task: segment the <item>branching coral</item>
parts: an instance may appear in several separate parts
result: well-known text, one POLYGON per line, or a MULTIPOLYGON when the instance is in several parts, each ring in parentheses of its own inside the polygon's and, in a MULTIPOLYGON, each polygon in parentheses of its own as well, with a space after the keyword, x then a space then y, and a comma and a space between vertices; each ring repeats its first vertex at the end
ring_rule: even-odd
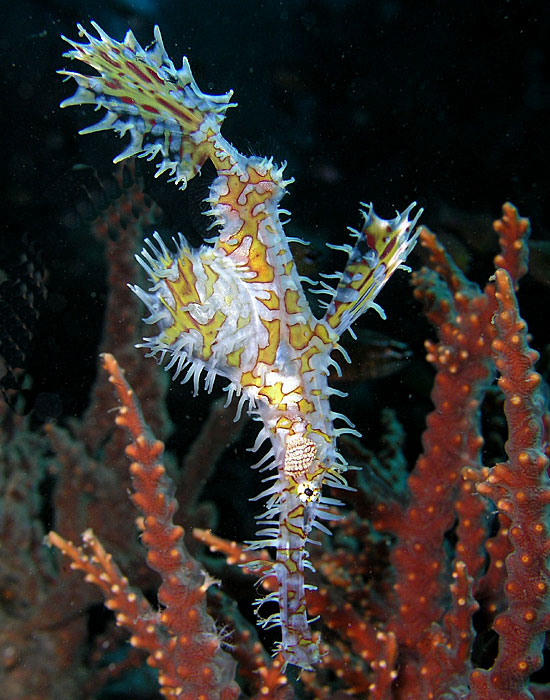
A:
MULTIPOLYGON (((524 698, 545 696, 543 688, 528 684, 531 675, 542 663, 541 651, 548 622, 547 516, 549 496, 541 378, 532 368, 537 355, 527 346, 525 322, 519 317, 509 274, 501 267, 482 293, 466 281, 433 236, 426 231, 421 234, 434 272, 425 269, 415 277, 416 290, 440 336, 439 344, 427 343, 428 357, 437 367, 433 399, 435 407, 424 436, 424 452, 408 478, 408 504, 378 500, 359 478, 359 490, 353 499, 359 515, 348 514, 336 527, 336 547, 327 542, 326 552, 313 554, 318 590, 308 591, 308 604, 325 629, 322 660, 317 671, 302 674, 302 683, 315 698, 357 697, 384 698, 524 698), (492 376, 493 362, 499 373, 509 431, 508 462, 485 468, 481 462, 480 404, 492 376), (500 647, 490 670, 485 671, 472 664, 473 643, 482 630, 474 630, 472 618, 481 605, 485 624, 492 619, 500 647), (487 525, 493 502, 500 512, 498 533, 490 533, 487 525), (452 526, 455 534, 453 550, 447 534, 452 526)), ((246 682, 264 698, 291 692, 280 672, 280 659, 270 663, 254 656, 248 644, 250 633, 237 628, 233 637, 246 682)), ((495 260, 517 277, 525 272, 525 248, 521 241, 528 228, 512 206, 505 205, 503 218, 497 222, 503 253, 495 260)), ((247 572, 247 564, 259 561, 239 545, 221 540, 207 531, 195 531, 195 536, 247 572)), ((262 553, 265 589, 273 590, 268 553, 262 553)), ((88 565, 81 551, 60 543, 81 569, 88 565)), ((153 513, 146 500, 138 499, 146 513, 153 513)), ((131 423, 124 410, 116 422, 131 423)), ((110 372, 118 372, 111 358, 106 359, 110 372)), ((126 387, 121 398, 128 407, 126 387)), ((169 544, 169 528, 164 532, 169 544)))

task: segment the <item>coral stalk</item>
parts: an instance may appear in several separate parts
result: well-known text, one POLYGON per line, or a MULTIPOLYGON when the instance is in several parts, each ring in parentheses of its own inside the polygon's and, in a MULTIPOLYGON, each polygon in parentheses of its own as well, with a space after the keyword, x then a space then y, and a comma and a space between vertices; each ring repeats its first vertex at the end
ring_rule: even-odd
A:
POLYGON ((206 610, 206 591, 213 581, 189 554, 183 543, 183 529, 172 522, 177 505, 173 495, 174 486, 162 463, 163 444, 154 438, 144 420, 134 394, 112 355, 104 354, 103 361, 121 405, 115 422, 129 431, 132 441, 125 450, 132 461, 130 468, 133 488, 131 499, 141 512, 142 540, 148 551, 147 556, 148 565, 160 574, 162 581, 158 595, 163 610, 157 614, 140 593, 128 587, 128 583, 90 530, 84 534, 84 548, 78 548, 55 533, 50 533, 48 541, 72 559, 74 568, 85 572, 87 580, 99 586, 108 600, 106 605, 117 612, 117 623, 130 631, 132 646, 148 651, 148 664, 159 670, 159 682, 163 697, 174 700, 233 700, 239 696, 239 690, 233 679, 235 663, 227 653, 220 648, 221 638, 206 610))
POLYGON ((490 498, 501 513, 511 520, 508 530, 512 550, 506 559, 506 576, 504 590, 508 608, 495 618, 494 627, 499 636, 499 653, 490 671, 474 670, 470 678, 472 690, 468 700, 527 700, 533 697, 527 689, 527 683, 531 674, 542 666, 542 651, 546 632, 550 627, 550 570, 548 564, 550 549, 549 509, 550 499, 550 479, 547 472, 548 460, 542 448, 544 399, 540 389, 541 377, 533 368, 539 354, 529 348, 526 325, 519 313, 511 279, 505 270, 496 271, 496 296, 499 308, 494 318, 497 335, 492 344, 496 367, 501 374, 498 383, 505 397, 504 408, 509 428, 506 449, 508 460, 483 471, 484 480, 477 484, 478 492, 490 498))

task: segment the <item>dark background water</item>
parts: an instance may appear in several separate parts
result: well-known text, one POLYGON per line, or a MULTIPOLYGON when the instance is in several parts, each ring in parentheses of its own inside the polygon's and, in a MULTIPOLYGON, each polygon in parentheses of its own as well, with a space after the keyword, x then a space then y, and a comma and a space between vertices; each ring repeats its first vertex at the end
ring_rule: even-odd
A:
MULTIPOLYGON (((58 104, 75 91, 54 72, 61 68, 80 69, 60 55, 67 48, 59 35, 77 38, 77 21, 89 28, 92 18, 119 41, 129 27, 144 46, 152 40, 154 23, 160 25, 168 53, 178 67, 182 53, 188 56, 200 89, 217 94, 232 88, 239 107, 229 111, 222 133, 240 150, 288 161, 287 174, 296 179, 282 205, 294 214, 286 232, 312 241, 304 272, 310 276, 342 269, 345 256, 325 250, 324 242, 346 242, 346 227, 359 225, 358 202, 373 202, 379 215, 389 218, 415 200, 426 210, 421 221, 439 233, 469 277, 483 285, 493 270, 492 259, 498 247, 491 226, 505 200, 512 200, 533 225, 530 275, 522 281, 519 299, 537 349, 543 352, 539 370, 548 374, 550 286, 550 172, 549 168, 550 74, 550 4, 542 0, 499 1, 311 0, 266 1, 238 0, 111 2, 4 2, 0 2, 2 157, 0 241, 0 358, 8 353, 14 313, 28 314, 28 290, 17 297, 9 281, 18 278, 25 255, 44 276, 48 294, 35 321, 31 317, 23 367, 27 388, 24 410, 31 413, 35 426, 52 419, 62 424, 85 411, 96 370, 107 287, 102 246, 82 224, 83 173, 108 179, 121 146, 111 132, 78 137, 77 131, 100 118, 88 107, 60 110, 58 104)), ((346 385, 351 398, 334 407, 353 418, 369 446, 377 447, 380 408, 391 406, 405 424, 410 465, 418 453, 425 414, 429 411, 432 374, 424 360, 423 340, 434 336, 412 295, 408 277, 399 271, 378 299, 389 315, 385 323, 371 312, 358 321, 358 331, 373 329, 407 345, 413 355, 400 372, 368 381, 359 370, 346 385)), ((210 483, 204 496, 218 501, 220 535, 250 539, 258 507, 249 508, 246 498, 260 491, 258 485, 243 481, 258 478, 245 464, 254 460, 244 451, 253 441, 256 428, 248 430, 234 454, 216 473, 217 485, 210 483)), ((206 232, 199 201, 206 193, 208 171, 183 193, 153 175, 154 166, 143 168, 145 189, 164 210, 162 229, 167 238, 179 230, 196 246, 206 232)), ((210 397, 191 398, 191 388, 172 384, 169 401, 174 430, 169 446, 183 453, 208 414, 210 397)), ((423 263, 419 251, 409 261, 414 269, 423 263)))
MULTIPOLYGON (((372 201, 380 215, 389 217, 416 199, 425 209, 423 222, 441 233, 471 277, 483 284, 491 272, 496 243, 489 226, 509 198, 532 220, 535 251, 531 276, 523 284, 520 299, 539 350, 548 340, 547 308, 550 280, 548 257, 550 68, 548 45, 550 6, 545 2, 470 2, 451 0, 416 3, 393 1, 328 0, 167 2, 2 2, 2 130, 3 179, 0 260, 3 278, 12 274, 13 261, 30 246, 39 253, 47 275, 48 297, 37 324, 25 368, 32 381, 31 407, 38 421, 80 414, 86 404, 96 365, 106 286, 100 243, 72 224, 81 197, 79 166, 93 166, 101 178, 112 171, 111 159, 122 149, 111 133, 77 137, 77 130, 98 119, 89 107, 59 110, 58 103, 73 92, 73 84, 64 84, 55 69, 69 66, 60 33, 77 39, 76 21, 88 26, 92 18, 118 40, 130 26, 143 46, 151 42, 153 24, 160 24, 168 52, 176 64, 186 53, 202 91, 219 93, 233 87, 239 107, 228 112, 223 134, 241 150, 288 161, 287 173, 297 178, 283 204, 294 214, 287 231, 310 240, 316 253, 312 272, 342 269, 344 256, 324 253, 324 241, 345 241, 347 225, 359 225, 358 201, 372 201)), ((410 368, 396 377, 374 381, 367 395, 374 405, 392 405, 418 418, 419 427, 428 404, 429 377, 423 368, 423 340, 431 331, 422 324, 405 275, 400 272, 380 297, 389 317, 384 324, 372 312, 360 321, 359 328, 374 328, 410 345, 415 354, 410 368)), ((152 180, 153 167, 145 170, 147 190, 165 210, 164 230, 185 233, 196 245, 204 232, 196 190, 181 193, 162 179, 152 180)), ((362 431, 369 431, 362 393, 356 400, 362 431)), ((421 259, 415 254, 411 265, 418 267, 421 259)))

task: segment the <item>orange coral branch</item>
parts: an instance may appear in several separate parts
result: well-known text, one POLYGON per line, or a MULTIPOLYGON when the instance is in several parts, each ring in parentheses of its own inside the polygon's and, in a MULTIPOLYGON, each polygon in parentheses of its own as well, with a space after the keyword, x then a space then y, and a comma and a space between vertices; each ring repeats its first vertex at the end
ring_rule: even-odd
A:
POLYGON ((183 543, 183 529, 172 522, 177 505, 172 495, 174 487, 161 461, 164 445, 154 438, 144 420, 132 389, 126 381, 114 357, 106 353, 102 360, 121 403, 116 422, 130 432, 132 442, 125 450, 132 461, 130 469, 134 491, 130 498, 143 514, 143 529, 142 540, 148 549, 147 562, 160 574, 162 581, 158 596, 164 610, 154 615, 147 601, 133 589, 128 589, 128 583, 90 530, 83 535, 85 548, 77 548, 53 532, 48 540, 72 559, 74 567, 85 572, 87 580, 99 586, 106 597, 108 606, 117 611, 117 623, 130 631, 132 645, 149 652, 148 663, 159 670, 159 683, 164 697, 175 700, 233 700, 239 696, 239 690, 233 679, 235 662, 220 648, 221 640, 214 623, 206 611, 206 591, 212 581, 186 550, 183 543))
POLYGON ((501 374, 499 385, 505 396, 505 411, 509 428, 506 450, 509 460, 483 471, 484 480, 477 484, 478 492, 492 499, 500 512, 510 519, 509 536, 512 551, 506 558, 506 579, 504 589, 508 608, 495 619, 494 628, 499 635, 499 654, 490 671, 477 670, 472 673, 470 700, 526 700, 532 697, 527 688, 528 677, 542 666, 542 651, 545 633, 550 627, 550 570, 547 563, 550 550, 549 510, 550 498, 550 479, 547 472, 548 460, 542 449, 543 425, 542 421, 544 401, 540 391, 541 377, 533 368, 539 354, 528 347, 526 325, 519 315, 511 278, 505 270, 496 270, 496 296, 499 308, 494 320, 498 336, 492 344, 496 365, 501 374))

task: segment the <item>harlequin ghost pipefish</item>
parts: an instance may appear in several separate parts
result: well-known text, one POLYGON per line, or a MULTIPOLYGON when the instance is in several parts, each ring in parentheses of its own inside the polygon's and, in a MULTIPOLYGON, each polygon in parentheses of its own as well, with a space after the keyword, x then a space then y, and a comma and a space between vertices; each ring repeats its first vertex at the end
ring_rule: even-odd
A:
POLYGON ((217 375, 227 380, 228 403, 234 395, 240 397, 238 413, 246 402, 250 413, 263 424, 253 450, 269 440, 269 449, 256 466, 266 473, 266 488, 257 498, 267 498, 266 510, 257 517, 260 529, 250 549, 273 548, 276 556, 266 575, 276 577, 278 589, 257 603, 259 608, 267 601, 278 603, 278 612, 260 620, 261 626, 281 626, 280 649, 286 662, 309 670, 321 655, 312 634, 305 605, 305 571, 309 566, 307 547, 314 528, 330 535, 322 520, 336 519, 333 507, 342 503, 326 494, 327 488, 348 489, 344 474, 348 467, 335 442, 343 432, 358 434, 345 417, 330 410, 330 395, 343 395, 328 385, 329 368, 340 369, 331 354, 337 350, 348 360, 338 338, 370 307, 384 314, 374 299, 395 270, 401 267, 416 241, 415 226, 421 211, 409 219, 416 202, 390 221, 379 218, 370 206, 364 205, 362 230, 350 230, 355 245, 337 246, 349 255, 343 273, 325 276, 337 280, 335 287, 323 280, 316 291, 327 295, 321 320, 313 316, 289 247, 290 238, 286 237, 280 217, 290 213, 278 206, 292 179, 283 179, 284 168, 270 159, 240 154, 219 132, 233 93, 207 95, 198 88, 186 57, 177 71, 165 50, 160 32, 155 26, 153 45, 143 50, 130 30, 121 43, 111 38, 94 22, 97 38, 78 25, 88 44, 65 39, 73 47, 63 56, 83 62, 98 72, 93 77, 65 70, 59 72, 74 79, 79 87, 61 106, 91 104, 106 111, 102 119, 79 133, 111 129, 121 137, 129 133, 130 143, 113 161, 135 156, 152 160, 159 157, 156 176, 166 172, 182 190, 209 159, 217 171, 206 199, 216 235, 194 250, 180 233, 172 251, 155 232, 137 259, 152 282, 149 290, 131 287, 151 314, 143 321, 157 329, 139 345, 185 382, 192 379, 196 395, 202 372, 209 392, 217 375), (339 419, 347 425, 335 429, 333 422, 339 419))

